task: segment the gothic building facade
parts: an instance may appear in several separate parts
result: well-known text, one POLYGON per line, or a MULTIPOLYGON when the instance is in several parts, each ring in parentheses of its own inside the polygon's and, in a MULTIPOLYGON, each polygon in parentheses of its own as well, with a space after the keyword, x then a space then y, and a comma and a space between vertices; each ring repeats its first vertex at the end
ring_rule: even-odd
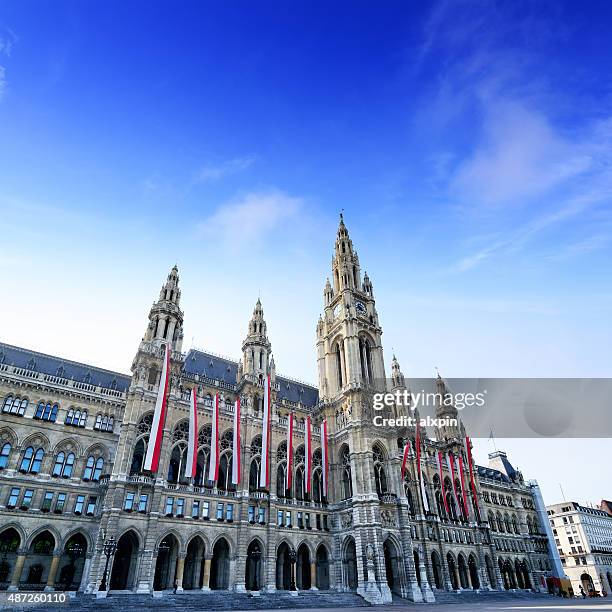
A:
POLYGON ((341 218, 332 263, 332 279, 324 287, 324 311, 316 326, 319 388, 277 375, 262 304, 257 300, 238 362, 195 349, 182 353, 183 316, 177 267, 172 268, 153 307, 129 376, 0 343, 0 589, 153 592, 167 589, 261 591, 304 589, 355 591, 372 603, 390 602, 393 593, 413 601, 434 601, 436 592, 467 589, 542 589, 543 579, 551 570, 548 541, 535 508, 531 487, 500 452, 492 455, 490 466, 475 469, 476 496, 470 494, 468 515, 455 503, 451 474, 436 461, 438 450, 464 454, 462 425, 423 434, 423 487, 418 486, 415 453, 409 454, 404 477, 401 468, 405 439, 415 443, 415 430, 373 426, 373 392, 405 388, 406 381, 394 356, 389 382, 386 378, 380 325, 371 280, 364 274, 346 227, 341 218), (155 475, 143 470, 165 347, 172 346, 167 418, 164 425, 160 467, 155 475), (269 373, 272 391, 271 482, 269 489, 259 487, 258 477, 262 448, 263 380, 269 373), (196 387, 199 423, 196 477, 185 479, 190 392, 196 387), (214 394, 220 395, 220 454, 218 482, 207 481, 211 441, 211 413, 214 394), (241 397, 241 476, 239 485, 232 485, 232 436, 234 401, 241 397), (312 485, 308 493, 305 484, 304 420, 309 415, 313 422, 312 485), (324 495, 321 446, 316 425, 326 417, 329 431, 329 488, 324 495), (288 414, 296 414, 292 488, 286 489, 288 414))

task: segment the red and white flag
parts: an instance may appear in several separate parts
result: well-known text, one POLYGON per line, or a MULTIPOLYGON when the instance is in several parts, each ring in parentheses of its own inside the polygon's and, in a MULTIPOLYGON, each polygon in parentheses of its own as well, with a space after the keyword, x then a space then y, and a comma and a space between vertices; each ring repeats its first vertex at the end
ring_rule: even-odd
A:
POLYGON ((171 347, 169 342, 166 347, 155 408, 147 450, 144 463, 144 469, 153 472, 157 472, 159 464, 163 434, 163 430, 166 418, 170 369, 170 359, 171 347))
POLYGON ((461 453, 458 458, 459 467, 460 481, 462 492, 463 504, 465 516, 468 521, 469 519, 469 510, 467 500, 467 494, 465 484, 463 461, 461 453))
POLYGON ((304 469, 305 486, 306 494, 311 492, 312 457, 312 428, 310 416, 307 415, 305 425, 305 471, 304 469))
POLYGON ((328 420, 324 419, 321 424, 320 429, 321 441, 322 455, 322 459, 323 489, 322 495, 327 498, 328 490, 328 444, 327 421, 328 420))
POLYGON ((465 440, 466 450, 469 468, 470 480, 471 488, 473 496, 473 500, 475 507, 475 511, 479 520, 480 518, 480 511, 474 477, 473 464, 471 449, 471 443, 470 438, 466 436, 465 440))
POLYGON ((218 479, 219 465, 219 396, 217 392, 214 399, 212 417, 211 448, 209 469, 208 480, 216 483, 218 479))
POLYGON ((438 456, 438 463, 440 475, 441 491, 442 496, 445 509, 447 517, 450 517, 450 514, 448 504, 445 493, 444 488, 444 478, 443 471, 442 454, 439 450, 437 454, 438 456))
POLYGON ((401 467, 401 476, 403 480, 405 477, 407 462, 410 450, 410 441, 406 439, 406 443, 404 447, 402 462, 401 467))
POLYGON ((263 418, 262 441, 261 463, 260 468, 259 487, 269 489, 270 478, 269 477, 269 455, 271 431, 271 409, 270 376, 268 375, 264 382, 264 395, 263 418))
POLYGON ((198 423, 196 387, 193 387, 191 393, 190 400, 189 426, 187 456, 186 458, 185 477, 188 478, 195 477, 197 462, 197 449, 198 423))
POLYGON ((288 414, 287 442, 287 457, 285 490, 290 492, 292 484, 293 460, 293 445, 294 417, 293 411, 288 414))
POLYGON ((422 476, 421 463, 421 448, 420 427, 419 420, 417 416, 416 431, 416 440, 415 440, 417 460, 417 467, 419 484, 425 512, 430 512, 429 504, 422 476))
POLYGON ((234 409, 233 432, 233 443, 232 448, 233 452, 232 457, 232 484, 237 485, 240 483, 241 466, 241 434, 240 430, 241 420, 241 401, 239 395, 235 402, 234 409))
POLYGON ((455 476, 454 459, 452 453, 453 452, 448 452, 446 456, 447 458, 448 468, 451 475, 452 487, 456 508, 460 513, 461 509, 456 489, 455 476))

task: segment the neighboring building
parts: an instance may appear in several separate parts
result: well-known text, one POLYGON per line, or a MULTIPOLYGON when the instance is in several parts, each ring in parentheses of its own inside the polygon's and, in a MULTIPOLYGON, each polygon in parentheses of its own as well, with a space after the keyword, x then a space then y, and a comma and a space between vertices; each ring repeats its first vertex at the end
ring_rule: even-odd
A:
POLYGON ((602 500, 600 504, 600 509, 604 511, 611 516, 612 516, 612 501, 604 500, 602 500))
POLYGON ((612 591, 612 516, 603 510, 596 508, 586 507, 574 502, 565 502, 546 506, 555 541, 565 573, 571 581, 574 594, 579 595, 581 585, 586 593, 592 590, 599 592, 606 591, 609 595, 612 591))
MULTIPOLYGON (((423 466, 425 503, 416 477, 416 460, 411 454, 403 481, 400 468, 405 439, 415 442, 415 430, 373 426, 372 392, 407 387, 397 359, 393 358, 391 381, 386 381, 380 328, 371 279, 363 275, 346 227, 341 219, 332 264, 333 284, 327 281, 324 291, 324 314, 316 325, 319 388, 277 374, 261 303, 257 300, 239 362, 194 349, 182 354, 183 326, 178 271, 173 267, 152 309, 129 376, 0 343, 0 589, 99 589, 106 564, 101 545, 113 537, 118 546, 109 563, 109 589, 147 592, 171 588, 176 580, 180 589, 289 590, 293 568, 296 587, 356 591, 372 602, 390 601, 392 592, 415 601, 432 601, 438 590, 526 588, 543 589, 543 578, 551 573, 545 530, 539 520, 533 489, 500 451, 491 455, 491 466, 475 470, 476 497, 466 490, 468 516, 456 506, 453 489, 462 498, 461 482, 437 464, 438 451, 450 451, 466 460, 462 422, 435 432, 437 440, 424 436, 423 466), (169 402, 158 474, 142 470, 159 383, 162 359, 169 340, 172 344, 169 402), (257 477, 261 455, 263 377, 271 375, 273 403, 270 491, 259 488, 257 477), (184 477, 189 398, 192 387, 197 389, 200 423, 196 477, 188 482, 184 477), (220 393, 221 469, 216 487, 206 480, 210 449, 212 397, 220 393), (231 485, 233 407, 238 395, 242 404, 242 473, 239 487, 231 485), (293 489, 285 491, 287 416, 292 411, 297 416, 293 489), (329 421, 329 497, 323 496, 320 443, 317 426, 324 417, 329 421), (312 495, 304 487, 304 418, 313 418, 312 495)), ((440 408, 440 414, 458 416, 453 406, 440 408)))

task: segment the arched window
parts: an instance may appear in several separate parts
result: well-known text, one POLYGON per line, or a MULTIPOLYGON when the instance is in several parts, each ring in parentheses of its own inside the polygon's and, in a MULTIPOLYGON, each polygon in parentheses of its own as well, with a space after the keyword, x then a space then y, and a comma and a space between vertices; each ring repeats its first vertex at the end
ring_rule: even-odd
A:
POLYGON ((0 450, 0 469, 3 469, 7 467, 11 449, 11 444, 7 442, 2 447, 0 450))
POLYGON ((359 356, 361 368, 362 378, 365 382, 371 382, 373 378, 372 372, 371 349, 369 339, 362 337, 359 340, 359 356))
POLYGON ((373 448, 373 455, 374 471, 377 493, 379 496, 387 492, 387 481, 384 466, 384 455, 382 450, 377 444, 373 448))
POLYGON ((72 408, 70 408, 67 413, 65 421, 66 426, 67 425, 73 425, 73 419, 75 412, 72 408))
POLYGON ((98 430, 101 428, 101 424, 102 416, 101 414, 98 414, 96 417, 94 428, 94 429, 98 430))
MULTIPOLYGON (((85 427, 87 420, 88 414, 86 410, 82 411, 82 412, 78 422, 78 426, 81 427, 85 427)), ((112 432, 112 427, 111 430, 112 432)))
POLYGON ((66 455, 63 451, 60 451, 56 457, 54 467, 52 472, 52 476, 57 477, 70 478, 72 475, 75 459, 75 455, 71 452, 66 455))
POLYGON ((287 493, 286 488, 286 473, 287 467, 284 461, 278 465, 277 470, 276 488, 277 492, 277 497, 281 498, 285 497, 287 493))
POLYGON ((317 467, 313 473, 313 500, 317 503, 322 503, 324 498, 323 493, 322 472, 321 468, 317 467))
POLYGON ((61 475, 62 471, 65 461, 65 452, 59 452, 56 457, 52 473, 52 476, 57 477, 61 475))
POLYGON ((99 481, 101 476, 104 464, 104 461, 102 457, 99 457, 96 462, 92 480, 97 482, 98 481, 99 481))
POLYGON ((20 472, 33 473, 39 473, 44 455, 44 451, 41 447, 35 451, 32 447, 27 447, 24 452, 20 467, 20 472))
POLYGON ((342 492, 341 490, 342 499, 349 499, 353 497, 352 478, 352 473, 349 448, 345 445, 341 450, 340 460, 342 472, 341 471, 342 492))
POLYGON ((142 417, 136 427, 138 436, 134 447, 130 469, 130 476, 142 472, 146 453, 146 447, 148 442, 152 424, 153 414, 149 413, 142 417))
POLYGON ((340 340, 336 343, 335 350, 336 360, 337 376, 338 388, 342 389, 345 383, 344 362, 343 346, 340 340))
POLYGON ((233 430, 227 430, 221 437, 219 443, 219 450, 220 454, 219 461, 219 472, 217 484, 217 490, 235 490, 235 486, 231 481, 233 457, 232 451, 233 445, 233 430))
POLYGON ((414 502, 412 494, 412 490, 410 473, 406 470, 404 477, 403 486, 405 495, 408 501, 410 514, 413 516, 415 515, 415 509, 414 502))
POLYGON ((8 395, 5 399, 3 405, 3 412, 6 413, 10 413, 12 412, 14 397, 13 399, 13 395, 8 395))
POLYGON ((59 407, 57 403, 52 405, 50 402, 45 403, 45 402, 41 400, 38 405, 34 417, 35 419, 39 419, 51 422, 56 422, 59 407))
POLYGON ((89 456, 87 459, 83 475, 83 480, 87 481, 92 480, 93 472, 93 471, 95 460, 93 456, 89 456))
POLYGON ((44 401, 40 401, 37 406, 37 408, 34 417, 35 419, 39 419, 43 417, 44 412, 45 408, 45 403, 44 401))
POLYGON ((250 466, 249 475, 249 492, 256 492, 259 488, 259 481, 260 461, 260 457, 254 457, 251 462, 250 466))

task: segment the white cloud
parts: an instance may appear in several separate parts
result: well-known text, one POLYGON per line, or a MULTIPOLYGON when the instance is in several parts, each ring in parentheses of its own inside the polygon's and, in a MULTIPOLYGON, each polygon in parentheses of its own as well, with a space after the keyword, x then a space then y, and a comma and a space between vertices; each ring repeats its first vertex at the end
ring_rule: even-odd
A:
POLYGON ((255 161, 255 157, 239 157, 224 162, 220 164, 208 164, 203 166, 196 172, 193 180, 194 184, 214 182, 219 180, 227 176, 241 172, 249 168, 255 161))
POLYGON ((570 142, 555 131, 545 117, 514 102, 499 102, 487 108, 487 116, 483 125, 483 137, 472 155, 460 164, 450 182, 450 195, 466 203, 485 206, 522 205, 532 199, 560 186, 565 182, 587 172, 592 166, 593 160, 588 143, 570 142))
POLYGON ((275 189, 265 191, 251 192, 236 200, 231 201, 218 208, 213 214, 198 225, 198 235, 203 236, 212 236, 219 239, 238 244, 259 239, 263 240, 282 224, 295 217, 302 205, 302 200, 275 189))

